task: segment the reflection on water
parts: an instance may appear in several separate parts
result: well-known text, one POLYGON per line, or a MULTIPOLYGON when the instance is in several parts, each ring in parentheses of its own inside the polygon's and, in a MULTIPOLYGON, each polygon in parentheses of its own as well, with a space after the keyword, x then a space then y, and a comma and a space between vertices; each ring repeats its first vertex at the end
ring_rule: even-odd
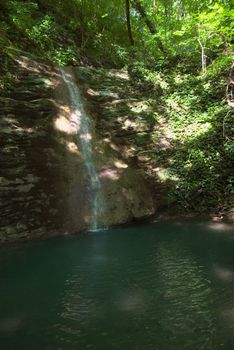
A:
POLYGON ((179 343, 184 344, 185 348, 193 348, 194 340, 194 336, 198 337, 196 342, 200 349, 212 349, 213 335, 215 321, 212 309, 213 298, 211 284, 204 270, 204 266, 198 264, 194 257, 188 249, 181 249, 179 242, 172 242, 169 244, 161 243, 159 249, 159 253, 156 262, 160 267, 160 284, 164 293, 162 297, 169 306, 166 311, 162 311, 163 315, 161 321, 163 328, 168 330, 168 334, 179 347, 179 343))
POLYGON ((114 349, 143 350, 179 350, 184 349, 199 350, 234 349, 234 231, 227 231, 210 228, 206 224, 186 223, 181 224, 165 223, 152 225, 110 230, 88 235, 84 237, 75 237, 31 244, 2 250, 0 260, 1 279, 4 283, 0 286, 0 338, 3 349, 81 349, 110 350, 114 349))

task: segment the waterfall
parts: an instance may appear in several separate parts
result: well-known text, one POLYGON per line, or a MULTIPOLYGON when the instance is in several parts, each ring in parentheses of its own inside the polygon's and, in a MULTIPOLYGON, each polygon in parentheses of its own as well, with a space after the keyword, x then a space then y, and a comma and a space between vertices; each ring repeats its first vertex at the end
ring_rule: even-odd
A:
POLYGON ((71 69, 68 71, 62 68, 60 68, 62 78, 66 85, 68 89, 69 95, 71 113, 70 118, 70 123, 76 130, 77 141, 79 142, 89 184, 89 190, 91 210, 91 223, 90 228, 93 232, 97 229, 98 205, 98 197, 100 190, 101 184, 94 164, 92 155, 91 130, 89 118, 84 108, 79 90, 74 76, 71 69))

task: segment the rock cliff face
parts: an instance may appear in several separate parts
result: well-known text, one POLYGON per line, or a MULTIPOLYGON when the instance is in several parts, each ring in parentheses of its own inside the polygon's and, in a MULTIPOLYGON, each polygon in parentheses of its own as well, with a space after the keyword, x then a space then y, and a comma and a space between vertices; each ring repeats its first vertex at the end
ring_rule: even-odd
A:
MULTIPOLYGON (((19 55, 16 60, 17 78, 11 90, 0 99, 0 200, 0 242, 16 241, 77 232, 88 229, 91 221, 91 200, 82 156, 77 138, 72 129, 69 117, 71 111, 69 104, 68 93, 61 79, 59 69, 50 66, 33 60, 26 55, 19 55)), ((83 91, 85 104, 91 118, 92 132, 93 156, 102 187, 99 200, 100 206, 98 221, 100 226, 124 223, 134 219, 154 214, 154 206, 151 192, 142 172, 138 167, 131 156, 131 147, 121 144, 122 139, 112 135, 113 127, 113 117, 108 121, 98 106, 118 98, 114 93, 106 90, 95 91, 87 85, 86 75, 91 75, 82 69, 77 69, 76 74, 83 91)))
POLYGON ((62 153, 62 149, 53 127, 53 119, 57 109, 53 94, 54 84, 56 84, 56 75, 52 68, 41 63, 35 62, 25 56, 19 56, 16 60, 16 80, 7 96, 1 97, 0 120, 1 165, 0 170, 0 207, 1 217, 0 238, 1 242, 44 236, 48 227, 57 229, 62 221, 61 217, 58 213, 57 207, 63 205, 59 202, 61 195, 64 182, 62 175, 58 170, 57 156, 62 153), (52 217, 58 218, 52 223, 52 217))

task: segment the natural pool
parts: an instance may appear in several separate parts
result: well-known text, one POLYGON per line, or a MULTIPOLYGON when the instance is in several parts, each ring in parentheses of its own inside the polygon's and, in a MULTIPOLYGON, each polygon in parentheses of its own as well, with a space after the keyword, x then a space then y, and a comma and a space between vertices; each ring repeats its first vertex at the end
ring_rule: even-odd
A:
POLYGON ((77 350, 89 349, 102 350, 183 350, 234 349, 234 229, 228 224, 204 222, 162 222, 149 225, 141 225, 107 230, 80 236, 76 236, 4 247, 0 249, 0 350, 42 350, 46 349, 77 350))

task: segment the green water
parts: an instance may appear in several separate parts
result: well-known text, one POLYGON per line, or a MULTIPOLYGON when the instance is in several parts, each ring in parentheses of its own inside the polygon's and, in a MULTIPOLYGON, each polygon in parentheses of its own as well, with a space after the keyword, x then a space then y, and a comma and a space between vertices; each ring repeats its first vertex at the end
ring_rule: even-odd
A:
POLYGON ((17 245, 0 249, 0 350, 42 350, 46 349, 79 350, 87 349, 104 350, 179 350, 186 349, 197 350, 234 349, 234 229, 223 224, 166 222, 147 225, 114 229, 85 235, 17 245))

